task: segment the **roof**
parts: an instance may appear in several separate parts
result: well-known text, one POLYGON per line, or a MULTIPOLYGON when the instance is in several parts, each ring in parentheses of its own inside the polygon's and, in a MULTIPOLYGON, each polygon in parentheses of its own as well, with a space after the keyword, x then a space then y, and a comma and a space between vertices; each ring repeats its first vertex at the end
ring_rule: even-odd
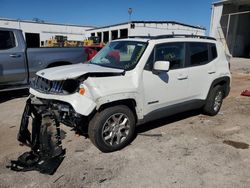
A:
POLYGON ((239 4, 237 5, 249 4, 249 0, 220 0, 222 1, 218 1, 211 4, 216 5, 231 4, 239 4))
POLYGON ((228 0, 220 0, 222 1, 218 1, 211 3, 214 5, 218 5, 226 3, 228 0))
POLYGON ((169 39, 176 39, 176 41, 184 41, 186 39, 194 39, 191 41, 198 41, 199 39, 204 40, 209 40, 211 42, 216 41, 216 39, 212 37, 207 36, 195 35, 187 35, 177 34, 175 35, 166 35, 148 36, 131 36, 127 38, 122 38, 114 40, 112 41, 121 41, 119 40, 126 41, 132 41, 143 42, 147 42, 151 40, 169 39))
POLYGON ((161 39, 176 38, 194 38, 203 39, 212 40, 216 40, 215 38, 207 36, 195 35, 179 34, 175 34, 171 35, 165 35, 149 36, 131 36, 127 38, 135 38, 150 39, 161 39))
POLYGON ((48 22, 41 20, 38 19, 37 21, 29 20, 14 19, 8 18, 1 18, 0 16, 0 22, 1 20, 4 21, 10 21, 23 22, 27 23, 42 24, 56 25, 67 26, 82 27, 88 27, 97 28, 94 26, 84 25, 72 24, 62 23, 58 23, 48 22))
POLYGON ((181 22, 171 21, 132 21, 128 22, 125 22, 111 25, 99 27, 91 29, 86 30, 89 31, 93 30, 100 29, 108 28, 121 25, 140 23, 147 24, 147 23, 152 24, 150 23, 161 24, 175 24, 189 27, 203 30, 207 30, 204 27, 196 26, 191 25, 182 23, 181 22))
POLYGON ((0 27, 1 30, 3 31, 7 30, 5 31, 11 31, 9 30, 16 31, 23 31, 21 29, 11 28, 0 27))

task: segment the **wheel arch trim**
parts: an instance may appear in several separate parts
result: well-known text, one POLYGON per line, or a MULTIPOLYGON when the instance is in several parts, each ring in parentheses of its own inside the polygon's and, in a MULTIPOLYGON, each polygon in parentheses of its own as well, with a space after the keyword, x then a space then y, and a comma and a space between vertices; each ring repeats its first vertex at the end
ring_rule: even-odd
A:
POLYGON ((230 82, 231 78, 228 76, 224 76, 219 78, 218 78, 213 81, 211 85, 208 93, 206 99, 207 99, 211 91, 215 86, 219 85, 224 86, 224 93, 225 91, 224 96, 225 94, 224 98, 227 97, 230 91, 230 82))

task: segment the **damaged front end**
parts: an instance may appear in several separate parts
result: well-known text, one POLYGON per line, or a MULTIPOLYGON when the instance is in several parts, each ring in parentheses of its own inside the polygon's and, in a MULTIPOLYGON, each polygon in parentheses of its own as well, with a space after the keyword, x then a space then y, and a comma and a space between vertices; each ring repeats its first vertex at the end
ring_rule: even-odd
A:
POLYGON ((39 99, 35 96, 31 95, 27 101, 23 114, 19 131, 17 139, 21 143, 30 147, 32 151, 23 153, 16 161, 11 161, 9 168, 15 171, 25 171, 36 170, 42 173, 47 174, 53 174, 59 166, 64 158, 65 153, 65 149, 62 148, 62 145, 60 131, 60 122, 66 125, 74 128, 76 132, 86 135, 87 131, 87 126, 84 126, 84 116, 81 115, 75 112, 73 108, 69 104, 58 101, 52 100, 39 99), (31 119, 31 128, 29 128, 29 123, 31 119))
POLYGON ((61 123, 71 127, 78 133, 86 137, 88 136, 88 124, 96 109, 96 104, 93 96, 91 90, 97 91, 94 85, 88 85, 88 77, 95 77, 118 76, 124 75, 124 71, 122 70, 106 68, 100 66, 87 64, 77 64, 79 65, 66 66, 63 68, 53 68, 39 71, 31 83, 30 92, 31 94, 26 103, 21 122, 17 140, 21 143, 30 147, 32 151, 23 153, 16 161, 11 161, 10 169, 17 171, 23 171, 36 170, 46 174, 53 174, 61 163, 65 155, 65 151, 62 147, 60 132, 60 125, 61 123))

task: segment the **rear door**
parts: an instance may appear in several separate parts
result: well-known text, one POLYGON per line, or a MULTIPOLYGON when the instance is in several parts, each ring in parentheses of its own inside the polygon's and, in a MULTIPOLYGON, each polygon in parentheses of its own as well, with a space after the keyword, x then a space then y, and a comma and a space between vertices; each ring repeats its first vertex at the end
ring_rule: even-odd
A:
POLYGON ((15 84, 21 84, 27 82, 27 70, 25 60, 25 48, 23 48, 23 45, 17 43, 22 42, 17 40, 17 37, 13 31, 3 30, 0 29, 0 86, 10 85, 15 84))
POLYGON ((215 61, 216 63, 217 53, 215 45, 215 44, 211 43, 201 42, 188 42, 187 45, 187 58, 186 65, 185 65, 188 71, 189 85, 189 90, 188 92, 191 99, 200 99, 204 100, 206 98, 208 91, 215 76, 216 70, 215 61))

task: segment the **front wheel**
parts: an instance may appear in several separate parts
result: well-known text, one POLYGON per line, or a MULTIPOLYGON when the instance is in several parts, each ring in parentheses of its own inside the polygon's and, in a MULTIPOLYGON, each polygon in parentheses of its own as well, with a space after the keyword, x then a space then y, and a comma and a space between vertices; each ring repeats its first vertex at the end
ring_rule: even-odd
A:
POLYGON ((116 106, 110 107, 105 109, 100 112, 97 112, 90 122, 88 131, 89 137, 92 142, 97 148, 103 152, 111 152, 119 150, 128 145, 132 141, 135 130, 135 117, 132 111, 128 107, 123 105, 118 105, 120 106, 116 106))
POLYGON ((212 116, 216 115, 219 111, 222 105, 223 100, 224 96, 224 91, 222 86, 218 85, 214 87, 209 94, 209 95, 206 102, 205 107, 204 105, 203 110, 204 114, 206 114, 212 116))

